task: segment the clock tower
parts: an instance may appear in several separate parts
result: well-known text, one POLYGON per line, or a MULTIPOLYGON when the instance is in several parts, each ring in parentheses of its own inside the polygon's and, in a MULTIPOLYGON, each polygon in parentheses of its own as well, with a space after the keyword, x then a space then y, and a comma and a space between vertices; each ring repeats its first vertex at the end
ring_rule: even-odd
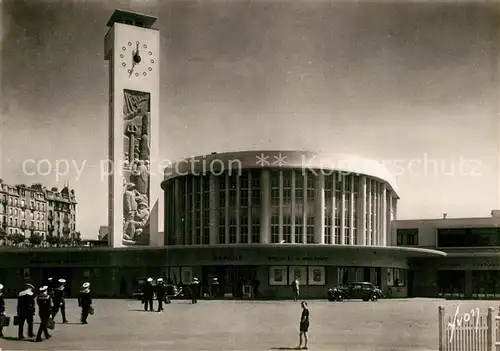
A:
POLYGON ((116 9, 106 25, 110 28, 105 37, 105 60, 109 61, 109 158, 108 162, 109 186, 108 214, 109 238, 112 247, 118 247, 138 245, 163 245, 159 241, 163 236, 159 234, 159 198, 161 177, 158 158, 159 140, 159 31, 153 28, 156 17, 116 9))

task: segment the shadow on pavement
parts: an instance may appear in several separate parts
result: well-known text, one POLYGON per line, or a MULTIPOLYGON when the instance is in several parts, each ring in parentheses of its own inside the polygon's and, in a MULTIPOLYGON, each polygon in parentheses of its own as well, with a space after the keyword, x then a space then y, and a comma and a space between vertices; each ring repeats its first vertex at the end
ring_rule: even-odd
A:
POLYGON ((30 338, 20 339, 16 337, 3 336, 5 337, 1 338, 0 339, 1 340, 13 341, 22 342, 34 342, 36 341, 35 338, 30 338))

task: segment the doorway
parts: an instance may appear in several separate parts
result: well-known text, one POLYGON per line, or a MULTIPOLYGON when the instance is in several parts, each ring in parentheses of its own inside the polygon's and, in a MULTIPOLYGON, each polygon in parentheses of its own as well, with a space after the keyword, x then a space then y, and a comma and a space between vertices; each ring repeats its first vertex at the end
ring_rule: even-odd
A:
POLYGON ((213 278, 217 278, 219 282, 219 293, 217 297, 223 297, 229 295, 236 298, 241 298, 243 295, 243 285, 252 285, 256 279, 256 266, 202 266, 202 287, 203 293, 209 293, 209 288, 213 281, 213 278))
POLYGON ((438 281, 439 297, 450 298, 456 299, 457 298, 465 298, 465 270, 440 270, 438 273, 438 281))
POLYGON ((408 270, 407 272, 408 276, 407 283, 407 293, 408 297, 413 297, 413 291, 414 277, 414 273, 412 270, 408 270))

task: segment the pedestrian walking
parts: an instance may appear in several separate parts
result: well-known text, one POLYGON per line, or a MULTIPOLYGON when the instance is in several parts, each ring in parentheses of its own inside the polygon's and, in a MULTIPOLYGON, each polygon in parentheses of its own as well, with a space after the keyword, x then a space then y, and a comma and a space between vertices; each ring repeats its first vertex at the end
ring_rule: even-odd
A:
POLYGON ((24 339, 24 324, 27 323, 28 329, 28 337, 34 337, 33 324, 33 319, 35 312, 35 305, 34 286, 31 284, 26 284, 25 289, 19 293, 17 303, 17 314, 19 322, 18 331, 18 339, 24 339))
POLYGON ((53 320, 56 316, 59 310, 61 311, 62 318, 64 324, 68 323, 66 317, 64 293, 65 293, 65 286, 66 280, 62 278, 58 280, 58 287, 54 289, 53 294, 53 301, 54 305, 52 315, 53 320))
POLYGON ((194 278, 191 284, 191 291, 192 291, 191 295, 192 299, 192 304, 196 304, 199 291, 199 283, 198 278, 194 278))
POLYGON ((40 323, 36 337, 37 342, 42 342, 42 332, 46 339, 52 338, 48 331, 48 326, 51 314, 53 310, 52 301, 51 297, 48 291, 48 286, 44 286, 39 289, 40 293, 37 298, 38 310, 40 321, 40 323))
POLYGON ((81 323, 84 324, 88 324, 87 319, 92 310, 92 301, 90 289, 90 283, 86 282, 82 285, 82 287, 78 297, 78 306, 81 307, 81 323))
POLYGON ((302 311, 299 329, 299 344, 298 349, 308 349, 308 334, 307 336, 309 325, 309 319, 310 313, 308 307, 307 309, 307 304, 306 300, 301 302, 302 311), (303 339, 304 341, 304 347, 300 347, 302 346, 303 339))

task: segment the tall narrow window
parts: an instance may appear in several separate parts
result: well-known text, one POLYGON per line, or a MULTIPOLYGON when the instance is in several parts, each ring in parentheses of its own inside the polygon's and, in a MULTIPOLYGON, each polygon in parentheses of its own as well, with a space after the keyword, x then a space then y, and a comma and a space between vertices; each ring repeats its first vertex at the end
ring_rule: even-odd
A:
POLYGON ((251 233, 252 243, 256 244, 260 243, 260 234, 261 202, 260 172, 259 170, 252 170, 249 174, 250 176, 251 190, 251 208, 250 212, 251 216, 251 233))
POLYGON ((341 217, 343 214, 341 213, 342 203, 342 180, 339 174, 335 174, 335 231, 334 244, 341 244, 341 217))
POLYGON ((203 203, 202 201, 203 209, 203 227, 202 244, 206 245, 210 243, 210 176, 206 174, 203 178, 203 203))
POLYGON ((280 234, 279 229, 279 225, 280 187, 280 170, 273 170, 270 172, 271 184, 271 243, 279 243, 280 234))
POLYGON ((332 226, 333 222, 332 215, 333 207, 332 199, 334 190, 333 188, 334 184, 332 175, 325 175, 325 184, 324 188, 325 204, 325 213, 324 234, 323 232, 324 238, 324 243, 327 244, 331 243, 332 235, 332 226))
POLYGON ((304 243, 303 237, 304 231, 304 209, 305 205, 304 192, 304 175, 302 171, 295 171, 295 189, 294 193, 295 201, 295 226, 294 230, 295 234, 294 243, 304 243))
POLYGON ((241 173, 239 180, 240 188, 240 243, 248 243, 249 241, 249 189, 250 189, 249 184, 249 174, 246 170, 241 173))
POLYGON ((291 233, 292 235, 292 208, 291 210, 292 202, 292 171, 285 170, 287 171, 282 171, 283 187, 283 196, 282 207, 281 211, 283 218, 283 241, 286 243, 292 243, 291 233))
POLYGON ((220 244, 225 244, 226 232, 226 209, 227 205, 226 202, 226 178, 224 173, 218 177, 219 183, 219 209, 218 242, 220 244))

